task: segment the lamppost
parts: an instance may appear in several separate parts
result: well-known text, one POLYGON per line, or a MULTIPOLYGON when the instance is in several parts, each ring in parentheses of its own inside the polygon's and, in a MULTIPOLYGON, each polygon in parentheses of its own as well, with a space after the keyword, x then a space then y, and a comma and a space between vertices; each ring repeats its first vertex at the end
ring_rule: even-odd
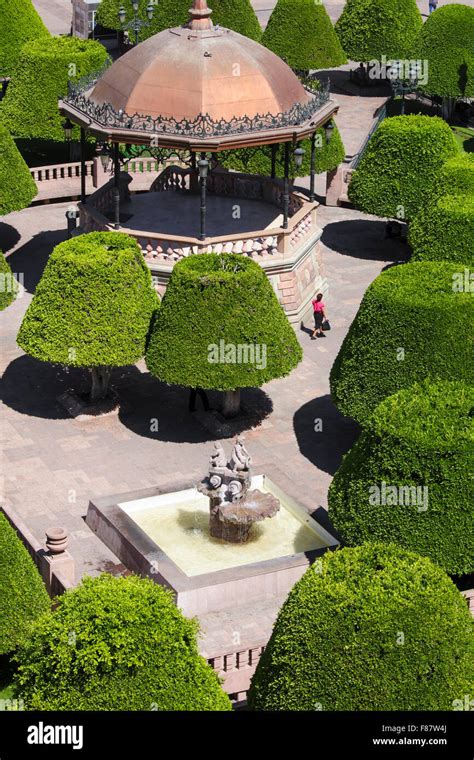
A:
POLYGON ((62 126, 64 133, 66 143, 67 141, 68 147, 69 161, 73 160, 71 157, 72 147, 71 142, 73 127, 74 126, 68 117, 66 118, 64 122, 63 121, 62 126))
POLYGON ((206 153, 202 153, 201 158, 198 163, 198 170, 200 179, 201 199, 201 212, 200 235, 200 240, 205 240, 206 236, 206 203, 207 181, 209 166, 209 162, 206 157, 206 153))
MULTIPOLYGON (((134 17, 130 22, 126 23, 126 10, 122 5, 118 12, 118 17, 124 31, 133 31, 135 34, 135 45, 138 45, 139 41, 139 34, 142 29, 151 26, 148 22, 143 20, 138 16, 139 4, 139 0, 133 0, 132 7, 134 13, 134 17)), ((146 11, 149 22, 153 19, 154 11, 154 6, 151 1, 147 6, 146 11)))

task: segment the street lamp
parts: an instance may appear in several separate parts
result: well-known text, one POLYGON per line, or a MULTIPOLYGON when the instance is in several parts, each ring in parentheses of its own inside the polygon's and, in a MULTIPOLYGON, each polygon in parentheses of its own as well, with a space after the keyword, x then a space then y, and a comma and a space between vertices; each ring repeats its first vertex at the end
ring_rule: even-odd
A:
POLYGON ((107 170, 110 159, 110 156, 108 148, 105 142, 102 146, 100 151, 98 155, 101 162, 102 167, 105 173, 106 169, 107 170))
MULTIPOLYGON (((126 9, 122 6, 119 8, 118 15, 121 26, 124 31, 133 31, 135 34, 135 45, 138 45, 139 39, 139 34, 142 29, 151 26, 148 22, 143 20, 138 16, 139 6, 138 0, 133 0, 132 5, 134 16, 130 22, 126 23, 126 9)), ((150 1, 146 8, 147 17, 150 22, 153 19, 154 11, 154 4, 150 1)))
POLYGON ((71 139, 72 135, 73 125, 69 118, 66 118, 64 122, 62 123, 62 127, 64 131, 65 139, 68 143, 71 139))
POLYGON ((324 126, 325 132, 325 136, 328 144, 331 140, 333 133, 334 129, 334 125, 332 121, 330 121, 324 126))
POLYGON ((303 159, 305 152, 305 150, 300 147, 297 147, 294 152, 294 157, 295 167, 300 168, 302 164, 303 159))

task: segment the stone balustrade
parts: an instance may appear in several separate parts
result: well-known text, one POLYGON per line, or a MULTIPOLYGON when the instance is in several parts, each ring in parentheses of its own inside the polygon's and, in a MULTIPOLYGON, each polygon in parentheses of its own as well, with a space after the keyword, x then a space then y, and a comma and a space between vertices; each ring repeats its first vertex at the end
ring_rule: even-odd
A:
MULTIPOLYGON (((81 163, 78 162, 60 164, 36 167, 31 168, 30 172, 35 182, 55 181, 60 180, 80 178, 81 174, 81 163)), ((86 161, 86 176, 92 177, 94 161, 86 161)))

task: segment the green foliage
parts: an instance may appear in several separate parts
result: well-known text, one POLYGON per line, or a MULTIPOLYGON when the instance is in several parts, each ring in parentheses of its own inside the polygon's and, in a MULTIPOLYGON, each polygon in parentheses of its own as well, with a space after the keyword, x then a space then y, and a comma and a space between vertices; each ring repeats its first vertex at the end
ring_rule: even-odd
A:
POLYGON ((51 254, 32 301, 24 317, 17 339, 19 345, 29 354, 39 360, 79 367, 118 366, 133 364, 143 357, 151 319, 158 306, 158 298, 153 288, 149 269, 144 262, 140 248, 133 239, 123 233, 106 232, 81 235, 58 245, 51 254))
MULTIPOLYGON (((265 150, 243 149, 222 152, 218 154, 219 163, 226 168, 251 174, 258 174, 266 176, 271 176, 271 152, 269 148, 265 150)), ((328 144, 323 127, 317 129, 315 161, 315 168, 317 174, 336 168, 344 160, 345 150, 337 125, 331 120, 334 125, 333 134, 328 144)), ((305 152, 301 168, 297 168, 294 162, 293 150, 290 154, 290 177, 303 177, 310 174, 311 140, 305 139, 299 143, 299 147, 303 148, 305 152)), ((284 178, 284 146, 279 144, 277 153, 276 168, 276 177, 284 178)))
POLYGON ((7 129, 0 123, 0 216, 22 209, 30 204, 37 193, 37 187, 26 164, 17 148, 13 139, 7 129))
POLYGON ((424 381, 384 399, 367 423, 359 439, 346 455, 331 484, 329 491, 329 517, 345 543, 352 546, 373 540, 394 543, 428 557, 452 574, 460 575, 474 571, 474 515, 472 507, 471 479, 474 463, 474 388, 460 382, 424 381), (380 493, 383 485, 397 488, 384 498, 380 493))
POLYGON ((9 304, 15 300, 18 290, 18 284, 14 277, 10 267, 3 253, 0 250, 0 311, 6 308, 9 304))
POLYGON ((97 578, 85 577, 80 585, 59 597, 53 614, 38 621, 28 642, 18 654, 19 667, 16 681, 27 710, 158 710, 163 711, 230 710, 230 701, 221 688, 217 677, 198 652, 196 640, 199 625, 193 620, 186 619, 173 602, 172 593, 151 581, 134 576, 117 578, 104 574, 97 578))
POLYGON ((22 56, 22 47, 31 41, 47 38, 49 34, 40 17, 36 11, 31 0, 22 0, 18 3, 11 0, 0 0, 0 76, 13 76, 16 72, 16 68, 22 56))
POLYGON ((454 262, 474 264, 474 193, 460 195, 448 195, 442 196, 421 210, 415 218, 409 228, 409 242, 413 250, 412 261, 435 260, 445 260, 454 262))
MULTIPOLYGON (((261 35, 260 25, 249 0, 214 0, 210 6, 212 10, 212 20, 214 24, 223 26, 258 41, 261 35)), ((147 18, 146 11, 149 0, 141 0, 138 14, 142 20, 148 21, 149 25, 140 32, 139 39, 142 41, 168 28, 180 26, 188 22, 189 18, 189 9, 193 3, 188 0, 160 0, 154 7, 154 17, 150 23, 147 18)), ((118 30, 122 29, 118 16, 118 11, 121 6, 125 8, 128 22, 133 18, 132 0, 102 0, 97 11, 97 21, 105 27, 118 30)))
POLYGON ((304 70, 334 67, 347 63, 347 59, 332 25, 330 18, 323 3, 316 3, 312 0, 279 0, 274 8, 262 38, 262 43, 271 50, 286 61, 292 68, 304 70))
POLYGON ((0 511, 0 655, 12 652, 26 639, 35 620, 50 609, 50 601, 42 580, 28 552, 4 515, 0 511))
POLYGON ((422 24, 422 19, 415 0, 347 0, 340 16, 335 26, 336 32, 347 55, 353 61, 367 62, 371 59, 380 60, 384 54, 388 59, 401 59, 410 58, 413 47, 422 24))
POLYGON ((458 146, 451 130, 443 118, 420 115, 408 115, 387 118, 381 123, 370 140, 359 165, 352 176, 348 192, 349 198, 357 208, 367 213, 388 217, 395 217, 410 221, 423 205, 430 194, 443 163, 449 158, 459 153, 458 146))
POLYGON ((332 399, 342 413, 363 423, 382 399, 427 377, 473 382, 472 361, 473 324, 472 317, 472 294, 457 287, 464 269, 459 263, 428 261, 395 266, 380 274, 366 291, 358 312, 345 338, 331 370, 330 379, 332 399))
POLYGON ((347 548, 326 554, 296 583, 279 613, 272 635, 259 663, 249 691, 249 705, 253 710, 354 711, 377 710, 453 710, 453 701, 472 693, 474 683, 472 622, 465 600, 445 572, 426 558, 391 545, 366 544, 356 548, 347 548))
POLYGON ((258 387, 271 379, 289 374, 302 358, 302 350, 266 275, 258 264, 243 255, 223 254, 200 254, 183 259, 175 265, 153 329, 146 355, 147 365, 150 371, 166 383, 220 390, 232 390, 243 387, 258 387), (210 346, 219 346, 221 341, 232 346, 249 345, 266 353, 264 361, 257 360, 238 363, 222 361, 213 362, 210 346))
MULTIPOLYGON (((23 49, 21 59, 14 79, 9 86, 5 97, 0 106, 0 114, 2 121, 14 137, 49 139, 64 142, 63 119, 58 110, 58 99, 67 95, 68 89, 68 82, 79 79, 103 68, 108 58, 107 51, 99 42, 79 39, 75 37, 52 37, 31 42, 23 49)), ((78 139, 79 129, 73 130, 73 139, 78 139)))
POLYGON ((420 32, 416 45, 416 57, 428 62, 428 82, 419 86, 420 90, 433 95, 458 98, 474 98, 474 8, 461 4, 453 4, 441 7, 429 15, 420 32))
POLYGON ((430 198, 430 201, 437 197, 448 194, 460 194, 469 193, 474 194, 474 153, 459 153, 445 162, 436 178, 430 198))

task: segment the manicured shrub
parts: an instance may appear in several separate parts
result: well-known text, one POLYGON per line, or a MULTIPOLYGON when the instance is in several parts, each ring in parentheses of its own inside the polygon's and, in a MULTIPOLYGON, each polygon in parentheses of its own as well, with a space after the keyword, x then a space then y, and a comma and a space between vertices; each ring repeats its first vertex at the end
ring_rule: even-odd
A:
POLYGON ((49 34, 31 0, 21 0, 21 2, 13 2, 9 0, 0 0, 0 76, 15 76, 17 65, 22 56, 22 48, 25 44, 35 40, 48 38, 49 34))
POLYGON ((456 262, 474 264, 474 193, 461 195, 448 195, 442 196, 420 211, 411 224, 409 230, 409 242, 413 250, 412 261, 435 260, 444 260, 456 262))
POLYGON ((18 284, 14 277, 10 267, 3 253, 0 250, 0 311, 6 308, 9 304, 15 300, 18 290, 18 284))
POLYGON ((43 582, 29 554, 16 533, 4 515, 0 511, 0 656, 14 651, 26 639, 35 620, 50 609, 50 601, 43 582))
MULTIPOLYGON (((0 106, 1 120, 15 137, 34 138, 64 142, 63 119, 58 109, 58 99, 67 95, 69 81, 80 79, 103 68, 108 58, 107 51, 98 41, 82 40, 76 37, 51 37, 31 42, 23 49, 21 59, 14 79, 9 86, 5 97, 0 106)), ((78 139, 79 131, 76 127, 73 132, 73 138, 78 139)))
POLYGON ((0 123, 0 217, 14 211, 20 210, 29 205, 37 193, 37 187, 26 164, 17 148, 13 139, 7 129, 0 123))
POLYGON ((262 43, 271 50, 286 61, 293 68, 302 70, 317 69, 339 66, 346 63, 347 59, 332 25, 330 18, 323 3, 316 3, 312 0, 279 0, 274 8, 262 38, 262 43))
POLYGON ((395 266, 380 274, 366 291, 358 312, 344 340, 330 373, 331 394, 334 402, 341 412, 364 424, 377 405, 386 397, 427 377, 473 382, 471 354, 472 350, 472 294, 458 284, 465 267, 458 263, 428 261, 395 266))
POLYGON ((16 681, 27 710, 157 710, 161 711, 230 710, 230 701, 221 688, 217 677, 198 652, 197 643, 198 624, 193 620, 186 619, 174 604, 171 592, 148 580, 137 577, 117 578, 105 574, 95 579, 86 576, 80 585, 59 597, 53 614, 37 622, 30 639, 18 654, 19 667, 16 681))
POLYGON ((51 254, 32 301, 25 315, 17 337, 18 344, 28 354, 38 359, 67 366, 86 367, 93 369, 93 399, 106 395, 111 367, 134 364, 143 357, 151 320, 160 302, 152 285, 151 275, 136 241, 124 234, 113 232, 96 233, 78 236, 58 245, 51 254))
POLYGON ((409 115, 387 118, 381 123, 370 140, 359 165, 353 174, 348 191, 349 197, 356 207, 365 212, 385 217, 395 217, 406 221, 412 219, 429 197, 439 172, 445 161, 458 153, 458 146, 450 128, 442 118, 419 115, 409 115))
POLYGON ((426 558, 391 545, 366 544, 356 548, 347 548, 326 554, 296 583, 279 613, 271 638, 258 664, 249 693, 249 705, 253 710, 354 711, 377 710, 452 710, 454 701, 472 693, 474 677, 472 623, 465 600, 445 572, 426 558))
POLYGON ((422 24, 422 19, 415 0, 347 0, 335 27, 343 48, 350 59, 354 61, 368 62, 373 59, 378 60, 384 55, 389 59, 404 59, 411 56, 411 52, 422 24))
POLYGON ((416 58, 428 61, 428 75, 426 84, 420 84, 418 89, 432 95, 456 98, 474 98, 474 8, 463 4, 453 4, 441 7, 428 17, 420 31, 416 46, 416 58))
MULTIPOLYGON (((241 149, 229 151, 224 151, 218 154, 219 163, 226 168, 250 174, 271 175, 271 151, 268 146, 264 151, 251 149, 241 149)), ((344 160, 345 150, 336 122, 332 120, 334 127, 330 142, 326 140, 324 128, 322 127, 317 130, 315 161, 315 168, 317 174, 336 168, 344 160)), ((290 177, 303 177, 309 175, 310 171, 311 147, 311 139, 301 140, 299 146, 305 150, 302 164, 299 168, 295 166, 293 151, 290 151, 290 177)), ((277 153, 276 168, 276 177, 284 178, 284 146, 279 144, 277 153)))
MULTIPOLYGON (((261 35, 261 29, 255 13, 249 0, 215 0, 208 5, 212 8, 212 20, 215 25, 219 24, 255 40, 259 40, 261 35)), ((146 9, 150 0, 141 0, 139 10, 139 16, 150 24, 140 32, 139 39, 142 41, 165 29, 183 25, 189 21, 189 9, 193 4, 188 0, 161 0, 155 5, 153 18, 150 23, 147 18, 146 9)), ((118 12, 121 5, 125 8, 128 21, 133 18, 132 4, 131 0, 102 0, 97 10, 97 21, 105 27, 118 30, 122 28, 118 16, 118 12)))
POLYGON ((436 178, 431 195, 429 197, 430 201, 437 197, 448 194, 460 194, 469 193, 474 194, 474 154, 461 152, 449 159, 445 162, 436 178))
POLYGON ((474 464, 474 388, 461 382, 425 381, 384 399, 367 422, 360 438, 345 456, 329 488, 329 517, 345 543, 352 546, 371 541, 392 542, 430 558, 451 574, 460 575, 474 571, 474 513, 472 508, 471 475, 474 464))
POLYGON ((151 372, 166 383, 226 391, 233 391, 243 387, 259 387, 269 380, 289 374, 302 358, 301 348, 267 277, 259 265, 244 255, 226 254, 199 254, 183 259, 175 265, 153 329, 146 355, 147 366, 151 372), (236 349, 240 346, 249 346, 248 352, 241 349, 239 356, 236 349))

